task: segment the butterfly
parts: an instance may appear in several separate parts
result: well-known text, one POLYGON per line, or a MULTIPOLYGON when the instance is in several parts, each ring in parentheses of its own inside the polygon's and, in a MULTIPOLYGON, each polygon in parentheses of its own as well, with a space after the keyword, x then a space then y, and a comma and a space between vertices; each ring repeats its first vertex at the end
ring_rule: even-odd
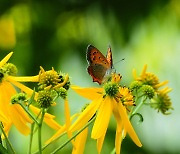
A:
POLYGON ((91 45, 88 45, 87 50, 86 57, 89 65, 87 69, 88 72, 91 77, 92 77, 94 83, 95 82, 99 82, 97 83, 102 84, 107 78, 114 70, 113 68, 113 64, 111 48, 109 46, 106 57, 101 53, 98 49, 91 45))

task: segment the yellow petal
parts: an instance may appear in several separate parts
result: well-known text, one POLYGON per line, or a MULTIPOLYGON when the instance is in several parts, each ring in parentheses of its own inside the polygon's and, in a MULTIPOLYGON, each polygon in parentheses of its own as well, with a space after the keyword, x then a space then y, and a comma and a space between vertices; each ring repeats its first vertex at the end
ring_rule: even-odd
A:
MULTIPOLYGON (((127 131, 131 138, 137 146, 141 147, 142 145, 132 126, 129 120, 125 109, 123 105, 121 105, 123 104, 119 102, 118 104, 117 102, 118 110, 120 115, 126 131, 127 131)), ((112 100, 116 102, 114 99, 112 100)))
POLYGON ((98 139, 99 138, 106 133, 106 132, 109 122, 112 111, 111 99, 108 95, 102 102, 98 112, 97 117, 94 124, 92 131, 91 137, 94 139, 98 139))
POLYGON ((71 86, 72 89, 80 95, 88 99, 93 100, 97 98, 101 95, 102 95, 103 89, 104 88, 82 88, 78 86, 71 86))
POLYGON ((16 128, 24 135, 28 135, 30 132, 30 128, 26 125, 26 121, 23 120, 25 119, 22 119, 18 113, 14 108, 12 104, 11 109, 11 113, 10 111, 12 121, 16 128))
POLYGON ((47 125, 53 129, 57 130, 61 129, 62 126, 58 124, 55 120, 44 117, 44 121, 47 125))
POLYGON ((66 131, 66 125, 63 125, 51 138, 47 140, 45 144, 48 144, 54 140, 59 136, 66 131))
POLYGON ((10 102, 11 97, 16 94, 16 92, 13 86, 8 82, 4 80, 3 81, 0 85, 0 110, 2 115, 6 120, 6 122, 9 122, 11 118, 9 114, 10 107, 9 106, 11 105, 10 102))
POLYGON ((101 152, 101 151, 103 144, 105 136, 105 132, 101 137, 97 139, 97 148, 98 154, 102 153, 101 152))
POLYGON ((33 90, 22 84, 12 79, 11 77, 7 76, 6 80, 7 80, 17 87, 19 88, 24 92, 31 96, 33 94, 33 90))
POLYGON ((89 104, 85 110, 81 113, 79 117, 71 126, 69 130, 69 131, 73 132, 82 128, 93 116, 96 112, 102 100, 102 99, 101 95, 100 98, 96 99, 89 104))
POLYGON ((20 105, 16 104, 13 105, 15 109, 23 119, 29 123, 32 123, 32 121, 27 114, 22 108, 20 105))
MULTIPOLYGON (((58 130, 47 142, 46 140, 46 144, 48 144, 54 140, 64 132, 66 131, 66 125, 64 125, 59 129, 58 130)), ((73 118, 75 118, 80 114, 75 114, 70 118, 70 122, 73 122, 71 121, 75 119, 73 118)))
POLYGON ((116 133, 115 144, 116 154, 120 154, 121 147, 122 137, 122 132, 119 132, 116 128, 116 133))
MULTIPOLYGON (((48 113, 45 113, 44 118, 44 122, 50 127, 56 130, 60 129, 61 128, 61 124, 60 126, 55 120, 52 120, 56 117, 55 116, 48 113)), ((32 105, 29 106, 29 107, 36 116, 39 115, 40 111, 41 112, 39 108, 35 107, 32 105)))
POLYGON ((0 120, 4 122, 7 122, 9 118, 8 113, 8 105, 7 94, 4 92, 5 88, 2 83, 0 86, 0 120))
POLYGON ((168 93, 172 91, 172 88, 164 87, 166 88, 164 88, 160 90, 159 89, 159 93, 165 93, 163 94, 168 93))
MULTIPOLYGON (((41 112, 40 109, 32 105, 29 106, 29 107, 35 115, 37 115, 41 112)), ((48 113, 47 112, 44 116, 45 118, 54 119, 55 117, 55 116, 48 113)))
POLYGON ((142 71, 141 76, 144 76, 146 72, 147 68, 147 64, 145 64, 142 71))
MULTIPOLYGON (((68 103, 68 101, 66 98, 64 102, 64 106, 65 110, 64 108, 65 112, 65 116, 66 124, 66 129, 68 137, 69 138, 73 137, 72 136, 72 132, 70 131, 68 131, 68 130, 70 126, 70 122, 71 124, 70 119, 70 111, 68 103)), ((71 141, 74 146, 74 140, 71 140, 71 141)))
POLYGON ((39 75, 35 75, 37 76, 30 76, 20 77, 12 76, 8 76, 8 78, 9 78, 16 81, 21 82, 38 82, 39 80, 39 75))
POLYGON ((65 112, 65 116, 67 131, 69 129, 70 123, 70 111, 67 99, 65 99, 64 104, 65 112))
POLYGON ((88 133, 88 128, 85 129, 76 137, 74 145, 75 145, 73 149, 72 154, 83 154, 84 150, 87 137, 88 133))
POLYGON ((132 72, 134 80, 138 79, 137 78, 136 70, 134 68, 132 72))
MULTIPOLYGON (((5 122, 7 121, 7 118, 1 110, 1 107, 0 110, 0 121, 5 122)), ((1 103, 1 102, 0 101, 0 103, 1 103)))
POLYGON ((2 67, 10 58, 12 56, 13 52, 11 52, 3 58, 0 62, 0 67, 2 67))
POLYGON ((117 126, 116 133, 115 144, 116 154, 120 154, 121 145, 122 139, 122 121, 120 120, 121 121, 117 121, 117 126))

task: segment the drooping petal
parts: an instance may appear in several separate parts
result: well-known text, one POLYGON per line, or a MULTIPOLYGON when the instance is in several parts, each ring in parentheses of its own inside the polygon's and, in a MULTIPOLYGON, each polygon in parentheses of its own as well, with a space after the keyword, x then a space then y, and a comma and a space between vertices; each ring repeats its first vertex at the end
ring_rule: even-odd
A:
POLYGON ((105 136, 105 132, 101 137, 97 139, 97 148, 98 154, 102 153, 101 152, 101 151, 103 144, 105 136))
POLYGON ((69 130, 69 131, 73 132, 82 128, 93 116, 96 112, 99 107, 99 105, 100 105, 102 101, 102 97, 100 97, 96 99, 89 104, 85 110, 81 113, 79 117, 71 126, 69 130))
POLYGON ((98 112, 97 117, 94 124, 92 131, 91 137, 94 139, 98 139, 99 138, 106 133, 106 132, 109 122, 112 111, 111 98, 108 96, 106 96, 106 97, 102 102, 98 112))
POLYGON ((1 121, 5 122, 9 121, 9 117, 8 110, 9 110, 8 105, 8 101, 6 95, 6 93, 4 91, 5 88, 3 84, 4 83, 0 84, 0 114, 1 118, 0 116, 1 121))
POLYGON ((0 67, 2 67, 10 58, 12 56, 13 52, 11 52, 3 58, 0 62, 0 67))
MULTIPOLYGON (((32 110, 33 113, 37 115, 41 112, 40 109, 32 105, 29 106, 30 110, 32 110)), ((44 117, 47 118, 51 119, 55 118, 55 116, 48 113, 45 113, 44 117)))
POLYGON ((48 144, 54 140, 63 133, 66 132, 66 125, 63 125, 52 137, 45 142, 45 144, 48 144))
POLYGON ((84 150, 87 137, 88 133, 88 128, 84 129, 76 138, 74 143, 74 147, 72 153, 73 154, 83 154, 84 150))
POLYGON ((62 126, 57 123, 54 119, 50 119, 45 117, 44 120, 44 121, 47 125, 53 129, 57 130, 61 129, 62 126))
MULTIPOLYGON (((55 116, 48 113, 45 113, 44 118, 44 120, 43 121, 50 127, 56 130, 60 129, 61 127, 61 125, 60 125, 54 120, 55 116)), ((36 116, 39 115, 40 111, 41 112, 39 108, 35 107, 32 105, 29 106, 30 109, 36 116)))
MULTIPOLYGON (((48 144, 54 140, 64 132, 66 131, 66 125, 64 125, 59 129, 58 130, 47 142, 46 140, 46 144, 48 144)), ((75 118, 80 114, 75 114, 70 118, 70 122, 73 122, 71 121, 75 119, 73 118, 75 118)))
MULTIPOLYGON (((125 108, 120 101, 118 104, 117 102, 118 110, 120 115, 126 131, 127 131, 131 138, 137 146, 141 147, 142 145, 132 126, 128 118, 125 108)), ((112 100, 116 102, 114 99, 112 100)))
POLYGON ((18 113, 13 106, 14 105, 11 105, 10 110, 11 119, 16 128, 24 135, 28 135, 30 133, 30 129, 27 125, 26 121, 23 120, 25 119, 22 119, 18 113))
MULTIPOLYGON (((122 137, 122 131, 119 131, 120 128, 118 128, 116 129, 116 133, 115 144, 116 154, 120 154, 121 147, 122 137)), ((118 127, 118 126, 117 125, 117 127, 118 127)))
POLYGON ((69 129, 70 123, 70 111, 67 99, 65 99, 64 103, 65 113, 66 127, 67 131, 69 129))
POLYGON ((78 86, 71 86, 72 89, 80 95, 91 100, 93 100, 97 98, 101 95, 102 95, 103 89, 104 88, 82 88, 78 86))
POLYGON ((0 120, 1 122, 5 122, 8 121, 7 118, 1 110, 0 108, 0 120))
POLYGON ((24 111, 20 105, 16 104, 13 105, 15 110, 19 113, 20 117, 21 117, 26 121, 29 123, 32 123, 32 121, 25 111, 24 111))
MULTIPOLYGON (((72 136, 72 132, 70 130, 69 132, 70 123, 71 125, 70 116, 70 111, 68 101, 66 98, 64 102, 65 118, 66 124, 66 129, 68 137, 69 138, 73 137, 72 136)), ((74 146, 74 140, 71 140, 71 141, 74 146)))
POLYGON ((123 131, 122 133, 123 128, 123 124, 121 119, 120 118, 119 114, 115 114, 117 113, 114 114, 117 122, 116 134, 115 143, 116 154, 120 154, 121 144, 123 137, 123 131))
POLYGON ((7 77, 15 81, 22 82, 38 82, 39 80, 39 75, 35 75, 37 76, 29 76, 19 77, 13 76, 9 76, 7 77))
MULTIPOLYGON (((10 98, 7 100, 7 104, 11 106, 11 102, 10 101, 12 100, 10 100, 12 96, 16 94, 15 88, 8 82, 6 81, 4 81, 5 84, 4 89, 6 92, 7 98, 10 98)), ((13 107, 19 114, 20 117, 24 119, 23 120, 29 123, 32 123, 32 121, 25 111, 24 111, 20 105, 16 104, 14 104, 13 107)))

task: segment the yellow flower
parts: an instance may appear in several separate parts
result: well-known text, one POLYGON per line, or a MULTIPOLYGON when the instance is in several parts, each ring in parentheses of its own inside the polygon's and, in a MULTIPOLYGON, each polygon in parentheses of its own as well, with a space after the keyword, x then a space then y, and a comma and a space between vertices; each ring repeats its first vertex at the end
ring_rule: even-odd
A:
POLYGON ((164 114, 166 115, 171 113, 166 111, 169 111, 167 110, 173 109, 172 104, 172 103, 169 96, 168 97, 168 93, 173 89, 167 87, 163 88, 164 89, 158 91, 157 95, 153 98, 150 104, 153 108, 158 110, 158 112, 160 111, 164 114))
POLYGON ((167 80, 160 83, 158 77, 152 73, 148 72, 146 72, 147 68, 147 65, 144 65, 141 75, 138 77, 137 78, 136 71, 137 70, 133 69, 133 76, 136 81, 140 81, 143 85, 149 85, 151 86, 156 90, 161 87, 167 84, 168 82, 167 80))
POLYGON ((133 70, 133 74, 135 81, 131 83, 130 89, 131 88, 132 90, 136 90, 136 93, 139 89, 142 93, 142 94, 150 99, 150 106, 153 108, 158 110, 158 112, 160 111, 164 114, 170 114, 170 112, 166 112, 169 110, 174 108, 172 108, 172 103, 168 94, 172 89, 167 87, 166 87, 162 89, 161 87, 167 84, 168 82, 167 80, 160 83, 158 77, 152 73, 146 72, 147 68, 147 65, 144 65, 144 67, 140 76, 138 77, 137 78, 136 71, 137 70, 133 70))
POLYGON ((97 144, 98 154, 99 152, 100 154, 103 143, 107 129, 112 112, 115 117, 117 123, 116 134, 115 144, 116 152, 118 154, 120 153, 120 146, 122 138, 124 138, 127 132, 137 146, 141 147, 142 145, 137 136, 128 118, 127 112, 126 111, 126 107, 129 105, 134 105, 133 98, 130 91, 127 88, 119 86, 120 78, 121 80, 119 73, 118 75, 114 74, 111 81, 105 84, 103 88, 81 88, 77 86, 72 86, 71 88, 76 91, 80 95, 89 99, 93 101, 87 106, 87 107, 81 114, 77 120, 73 123, 69 130, 69 131, 73 132, 82 128, 93 116, 93 115, 97 113, 97 116, 92 130, 91 135, 92 138, 97 140, 97 144))
MULTIPOLYGON (((28 125, 28 123, 32 123, 32 121, 28 116, 26 112, 17 104, 11 104, 11 97, 17 93, 14 86, 18 87, 20 89, 24 92, 29 96, 33 95, 33 90, 29 88, 18 82, 18 81, 25 82, 29 81, 32 82, 36 82, 39 80, 39 76, 25 77, 18 77, 10 76, 14 74, 14 70, 16 70, 14 65, 7 65, 7 62, 12 55, 14 53, 12 52, 0 61, 0 120, 3 124, 4 129, 6 134, 8 135, 8 133, 12 125, 16 125, 15 126, 23 135, 27 135, 30 133, 30 129, 28 125)), ((57 130, 58 129, 62 127, 52 119, 56 118, 54 116, 49 114, 45 114, 45 116, 44 121, 52 128, 57 130)), ((31 105, 30 104, 30 108, 35 115, 38 115, 40 111, 41 110, 37 108, 31 105)))

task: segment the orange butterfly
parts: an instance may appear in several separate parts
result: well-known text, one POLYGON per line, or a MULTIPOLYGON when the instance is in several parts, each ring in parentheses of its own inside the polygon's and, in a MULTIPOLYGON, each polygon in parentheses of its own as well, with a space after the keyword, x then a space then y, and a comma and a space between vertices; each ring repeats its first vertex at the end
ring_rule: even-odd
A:
POLYGON ((88 72, 93 79, 93 82, 99 82, 97 83, 102 84, 108 76, 109 75, 113 72, 113 67, 112 54, 111 49, 109 46, 106 57, 101 53, 98 49, 91 45, 88 45, 87 50, 87 55, 86 53, 88 64, 89 64, 88 69, 87 67, 88 72))

